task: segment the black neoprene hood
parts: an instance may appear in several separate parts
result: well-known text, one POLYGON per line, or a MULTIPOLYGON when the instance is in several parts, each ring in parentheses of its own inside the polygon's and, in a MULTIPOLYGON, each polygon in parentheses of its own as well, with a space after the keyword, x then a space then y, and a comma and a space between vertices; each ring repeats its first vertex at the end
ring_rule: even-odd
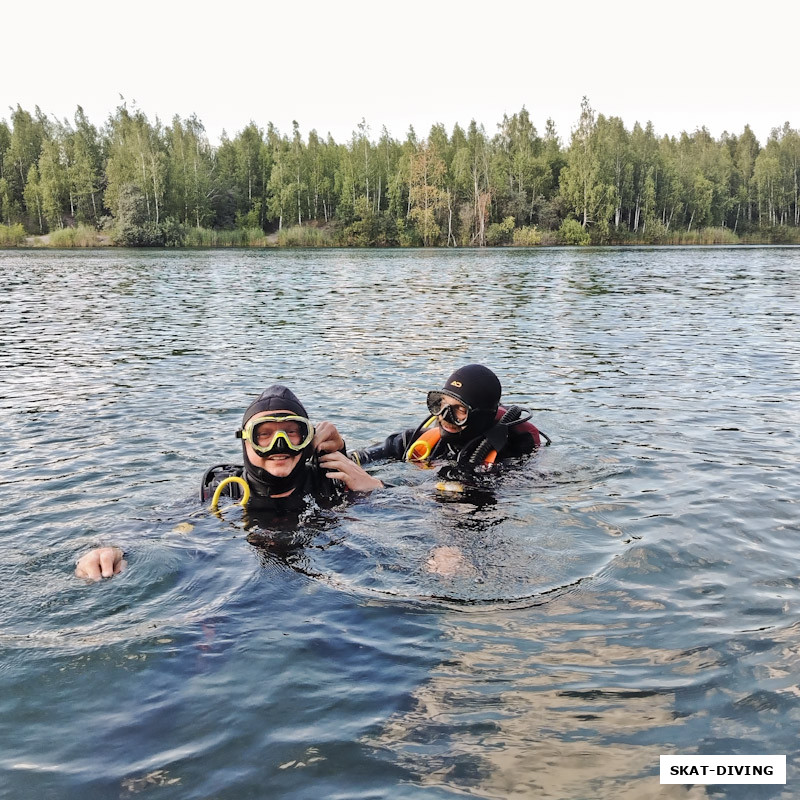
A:
POLYGON ((243 427, 249 419, 259 413, 270 411, 289 411, 308 420, 308 415, 305 408, 293 392, 283 385, 275 384, 264 390, 259 397, 245 410, 242 421, 243 427))
POLYGON ((443 388, 444 392, 463 402, 471 408, 478 410, 496 410, 499 404, 502 390, 501 383, 493 371, 480 364, 470 364, 456 370, 447 380, 443 388))
MULTIPOLYGON (((266 470, 252 464, 248 458, 246 442, 242 440, 242 447, 244 466, 244 475, 254 494, 265 496, 277 495, 293 490, 304 483, 306 472, 306 463, 312 452, 312 443, 301 450, 299 460, 289 475, 281 477, 273 476, 266 470)), ((294 393, 284 385, 276 384, 265 389, 243 414, 242 427, 246 425, 247 421, 257 414, 269 411, 287 411, 308 419, 307 411, 294 393)))

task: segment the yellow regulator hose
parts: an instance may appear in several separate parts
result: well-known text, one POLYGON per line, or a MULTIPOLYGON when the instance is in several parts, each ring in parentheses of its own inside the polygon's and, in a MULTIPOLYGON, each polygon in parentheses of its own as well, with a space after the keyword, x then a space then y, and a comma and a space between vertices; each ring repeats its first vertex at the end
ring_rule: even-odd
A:
POLYGON ((225 486, 234 482, 241 485, 243 492, 243 496, 239 504, 243 507, 247 505, 251 494, 249 486, 243 478, 238 476, 230 476, 219 483, 214 493, 211 504, 211 510, 215 512, 218 508, 219 499, 225 486))

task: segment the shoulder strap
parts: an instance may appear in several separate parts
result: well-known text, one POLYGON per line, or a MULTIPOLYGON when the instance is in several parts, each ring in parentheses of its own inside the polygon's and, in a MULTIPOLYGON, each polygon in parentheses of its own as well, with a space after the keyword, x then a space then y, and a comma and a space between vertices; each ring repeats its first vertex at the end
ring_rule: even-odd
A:
MULTIPOLYGON (((200 502, 204 503, 211 499, 217 486, 227 477, 236 476, 240 476, 244 473, 242 465, 219 464, 213 466, 206 470, 202 478, 200 490, 200 502)), ((235 499, 238 499, 242 491, 238 484, 233 483, 224 489, 223 493, 228 494, 235 499)))

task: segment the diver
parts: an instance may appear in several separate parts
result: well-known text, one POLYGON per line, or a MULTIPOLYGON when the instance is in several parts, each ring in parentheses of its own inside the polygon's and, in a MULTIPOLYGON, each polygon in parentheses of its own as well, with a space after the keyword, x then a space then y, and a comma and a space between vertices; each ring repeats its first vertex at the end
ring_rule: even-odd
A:
POLYGON ((418 427, 392 434, 382 443, 351 452, 349 456, 359 465, 386 459, 425 463, 436 461, 450 461, 460 473, 491 472, 503 461, 520 458, 531 453, 540 446, 543 438, 549 445, 550 439, 530 422, 530 412, 517 406, 503 407, 500 403, 502 389, 500 381, 493 371, 481 364, 469 364, 458 369, 448 378, 441 390, 430 391, 427 396, 428 416, 418 427))
MULTIPOLYGON (((356 492, 369 492, 384 485, 381 481, 369 475, 359 466, 346 457, 345 444, 335 425, 323 421, 315 430, 304 407, 291 390, 281 385, 274 385, 265 390, 244 412, 241 428, 235 434, 242 440, 243 466, 219 465, 207 470, 202 481, 200 498, 203 503, 211 499, 219 483, 229 476, 243 477, 250 489, 251 496, 247 504, 252 511, 269 511, 280 514, 304 509, 308 495, 317 500, 340 502, 344 497, 344 489, 356 492)), ((243 490, 239 484, 232 483, 224 489, 236 500, 241 498, 243 490)))
MULTIPOLYGON (((235 433, 242 441, 243 465, 220 464, 206 471, 201 482, 200 502, 208 502, 225 479, 232 478, 221 491, 238 501, 248 495, 247 510, 260 516, 285 516, 299 513, 307 507, 310 498, 326 506, 337 505, 345 500, 348 492, 367 493, 385 485, 346 456, 345 444, 335 425, 323 421, 314 429, 305 408, 292 391, 284 386, 276 384, 263 391, 244 412, 241 428, 235 433)), ((74 573, 79 577, 97 580, 120 573, 126 566, 123 549, 117 547, 95 548, 79 559, 74 573)))

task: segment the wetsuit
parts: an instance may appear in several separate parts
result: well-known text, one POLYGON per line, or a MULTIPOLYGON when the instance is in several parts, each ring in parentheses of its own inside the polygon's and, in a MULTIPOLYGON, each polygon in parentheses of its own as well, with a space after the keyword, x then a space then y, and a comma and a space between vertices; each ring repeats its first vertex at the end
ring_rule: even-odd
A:
MULTIPOLYGON (((424 422, 420 426, 392 434, 381 444, 377 444, 354 452, 355 460, 362 465, 381 460, 404 460, 409 448, 417 439, 426 427, 424 422)), ((497 461, 518 458, 531 453, 538 445, 538 431, 531 424, 521 426, 507 426, 507 439, 501 444, 498 439, 497 461)), ((487 437, 489 431, 485 431, 476 437, 466 440, 443 436, 432 449, 428 460, 445 460, 458 461, 460 455, 469 453, 487 437)))
MULTIPOLYGON (((247 507, 250 512, 271 513, 278 515, 296 513, 306 509, 310 497, 323 507, 332 507, 346 498, 346 490, 341 482, 330 479, 320 467, 315 464, 306 464, 302 480, 289 495, 282 497, 273 497, 259 492, 254 482, 250 481, 251 495, 247 507)), ((211 500, 217 487, 225 478, 233 476, 245 478, 243 465, 220 464, 210 468, 203 477, 200 493, 201 502, 206 503, 211 500)), ((238 483, 232 482, 223 489, 222 494, 229 497, 238 502, 242 496, 242 488, 238 483)))
POLYGON ((441 390, 428 393, 427 403, 431 416, 418 427, 391 434, 383 443, 353 452, 350 456, 358 463, 363 464, 383 459, 428 461, 443 460, 455 462, 458 468, 490 470, 499 462, 527 455, 540 445, 542 436, 547 439, 529 420, 530 414, 523 408, 512 406, 507 409, 500 405, 502 387, 498 378, 492 370, 480 364, 469 364, 456 370, 447 380, 441 390), (451 415, 456 413, 447 398, 457 400, 463 416, 460 421, 451 415), (452 426, 461 429, 454 433, 444 430, 439 423, 443 418, 452 426))
MULTIPOLYGON (((329 478, 316 461, 311 440, 313 433, 305 407, 291 390, 279 383, 264 390, 250 405, 245 412, 242 421, 243 430, 251 418, 274 411, 306 425, 307 445, 296 451, 300 457, 289 475, 278 477, 251 463, 242 429, 236 433, 242 440, 243 465, 220 464, 208 469, 202 479, 200 497, 202 503, 209 502, 218 486, 226 477, 243 477, 252 492, 247 505, 249 512, 263 512, 279 515, 299 512, 307 508, 309 496, 322 505, 330 507, 339 503, 346 495, 344 485, 329 478)), ((243 489, 236 481, 223 488, 223 493, 238 501, 242 498, 243 489)), ((275 439, 282 453, 290 452, 285 434, 280 434, 285 441, 275 439)))

